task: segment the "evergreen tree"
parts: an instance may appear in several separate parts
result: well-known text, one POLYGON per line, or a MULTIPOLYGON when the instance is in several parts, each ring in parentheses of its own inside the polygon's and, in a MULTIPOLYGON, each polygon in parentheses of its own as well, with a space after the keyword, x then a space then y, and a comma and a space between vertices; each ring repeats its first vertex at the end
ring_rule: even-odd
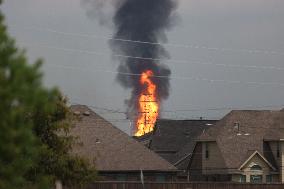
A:
POLYGON ((33 65, 28 65, 23 52, 16 48, 15 43, 7 34, 6 28, 3 23, 4 19, 2 15, 0 15, 0 189, 18 189, 23 187, 26 183, 25 175, 30 169, 33 166, 38 154, 38 148, 37 139, 33 132, 33 121, 29 117, 29 113, 33 111, 37 107, 45 108, 44 104, 52 93, 47 91, 42 88, 41 79, 41 73, 39 72, 40 60, 33 65))
POLYGON ((33 173, 36 172, 38 176, 47 176, 53 181, 57 180, 61 180, 65 186, 71 186, 75 186, 73 185, 82 186, 96 179, 96 172, 93 166, 89 164, 84 160, 82 158, 70 155, 71 148, 76 142, 76 138, 69 135, 69 130, 72 124, 72 121, 75 119, 69 109, 66 105, 66 99, 64 98, 58 93, 55 97, 55 99, 49 99, 49 105, 51 111, 38 111, 34 112, 33 118, 35 127, 35 132, 41 142, 41 146, 39 162, 38 161, 37 166, 32 169, 30 176, 33 177, 33 173))
POLYGON ((81 158, 72 156, 69 153, 73 144, 76 140, 68 135, 72 117, 67 106, 65 101, 57 90, 48 90, 43 87, 42 82, 42 75, 39 69, 42 61, 37 61, 34 65, 29 65, 24 53, 16 47, 14 40, 7 34, 7 30, 4 24, 4 18, 0 13, 0 189, 7 189, 34 188, 43 188, 43 180, 50 184, 59 179, 68 185, 84 184, 93 181, 96 176, 96 171, 81 158))

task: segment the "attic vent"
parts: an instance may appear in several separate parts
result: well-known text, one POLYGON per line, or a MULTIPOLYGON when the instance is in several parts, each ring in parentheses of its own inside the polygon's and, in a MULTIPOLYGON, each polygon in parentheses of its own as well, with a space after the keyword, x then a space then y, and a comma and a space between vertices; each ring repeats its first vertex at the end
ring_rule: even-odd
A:
POLYGON ((86 111, 82 114, 85 116, 90 116, 90 112, 88 111, 86 111))
POLYGON ((240 129, 240 123, 239 122, 235 122, 234 125, 234 129, 239 131, 240 129))
POLYGON ((235 128, 238 128, 240 124, 238 123, 240 122, 235 122, 234 125, 235 128))
POLYGON ((80 111, 74 111, 73 114, 79 116, 81 114, 80 111))

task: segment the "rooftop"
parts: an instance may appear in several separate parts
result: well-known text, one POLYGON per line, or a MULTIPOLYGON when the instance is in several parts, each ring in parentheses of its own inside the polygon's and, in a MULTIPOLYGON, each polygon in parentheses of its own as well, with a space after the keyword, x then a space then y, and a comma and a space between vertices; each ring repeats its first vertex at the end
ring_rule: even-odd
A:
POLYGON ((90 162, 94 163, 98 171, 138 171, 141 169, 145 171, 176 171, 175 167, 145 147, 137 141, 133 139, 94 112, 86 106, 82 105, 71 106, 72 111, 79 116, 78 120, 74 122, 74 126, 71 130, 71 134, 79 138, 78 144, 73 147, 72 153, 87 158, 90 162))

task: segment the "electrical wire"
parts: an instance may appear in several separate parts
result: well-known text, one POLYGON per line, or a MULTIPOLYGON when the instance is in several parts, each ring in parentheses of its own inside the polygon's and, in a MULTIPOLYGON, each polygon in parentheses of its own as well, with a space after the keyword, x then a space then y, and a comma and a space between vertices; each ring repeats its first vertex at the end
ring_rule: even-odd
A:
MULTIPOLYGON (((155 75, 151 77, 158 78, 164 79, 162 78, 172 79, 185 80, 202 81, 212 83, 218 83, 237 84, 256 85, 260 85, 260 86, 264 85, 268 85, 279 86, 284 87, 284 83, 274 82, 264 82, 244 81, 232 81, 234 80, 213 79, 193 77, 179 76, 167 76, 159 75, 155 75)), ((50 64, 44 64, 47 66, 55 67, 59 68, 84 71, 85 72, 96 72, 101 73, 116 74, 128 76, 135 76, 140 77, 141 75, 142 74, 137 74, 125 72, 112 71, 108 70, 99 69, 93 70, 87 69, 83 69, 78 67, 62 65, 52 64, 48 63, 50 64)))
MULTIPOLYGON (((31 26, 22 26, 19 28, 29 30, 35 30, 45 32, 49 32, 58 34, 65 35, 89 38, 95 38, 108 40, 124 42, 133 43, 155 45, 163 46, 167 46, 181 48, 201 49, 213 51, 218 51, 223 52, 227 51, 232 52, 237 52, 253 54, 263 54, 280 55, 284 55, 284 52, 278 51, 265 50, 255 49, 249 49, 241 48, 243 49, 224 48, 210 47, 202 45, 191 45, 187 44, 171 43, 163 43, 144 41, 126 39, 120 38, 116 38, 104 36, 102 36, 95 34, 90 35, 90 34, 75 33, 69 32, 65 32, 52 29, 48 28, 44 28, 31 26)), ((17 25, 8 25, 11 27, 17 27, 17 25)))
POLYGON ((118 54, 111 54, 106 52, 102 52, 85 50, 71 48, 67 48, 49 45, 41 44, 34 44, 26 42, 23 43, 32 46, 42 47, 50 49, 59 50, 67 52, 77 53, 104 56, 110 57, 110 56, 114 57, 132 59, 149 60, 167 63, 165 62, 172 63, 176 63, 171 65, 181 64, 185 64, 185 65, 189 64, 200 65, 207 65, 223 67, 235 68, 254 69, 274 70, 283 71, 284 69, 284 68, 280 67, 271 66, 267 66, 247 65, 219 64, 221 63, 217 64, 210 62, 206 62, 194 60, 182 60, 158 58, 144 57, 138 56, 134 56, 118 54))

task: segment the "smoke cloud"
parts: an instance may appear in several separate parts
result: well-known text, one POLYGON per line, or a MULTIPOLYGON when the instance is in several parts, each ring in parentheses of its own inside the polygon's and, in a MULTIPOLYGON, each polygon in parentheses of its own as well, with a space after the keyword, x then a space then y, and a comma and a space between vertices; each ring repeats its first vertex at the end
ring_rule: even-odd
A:
POLYGON ((150 60, 153 59, 158 59, 169 58, 169 54, 162 45, 154 45, 149 43, 156 43, 167 42, 167 37, 165 32, 175 24, 176 16, 176 11, 177 4, 176 0, 83 0, 84 4, 87 9, 87 13, 89 16, 98 18, 101 24, 106 24, 110 14, 111 16, 114 29, 114 38, 119 39, 126 39, 128 40, 150 42, 148 43, 140 43, 117 40, 111 40, 109 43, 114 54, 121 54, 133 57, 141 57, 146 59, 124 58, 119 59, 120 63, 117 72, 130 73, 134 75, 129 75, 121 74, 117 75, 117 81, 124 87, 132 90, 131 98, 127 101, 129 116, 137 115, 138 96, 143 90, 145 86, 142 86, 139 82, 140 77, 136 74, 140 74, 147 70, 152 70, 155 76, 166 76, 164 77, 153 77, 152 79, 155 84, 156 83, 159 103, 169 96, 169 78, 171 72, 167 66, 156 60, 150 60))

